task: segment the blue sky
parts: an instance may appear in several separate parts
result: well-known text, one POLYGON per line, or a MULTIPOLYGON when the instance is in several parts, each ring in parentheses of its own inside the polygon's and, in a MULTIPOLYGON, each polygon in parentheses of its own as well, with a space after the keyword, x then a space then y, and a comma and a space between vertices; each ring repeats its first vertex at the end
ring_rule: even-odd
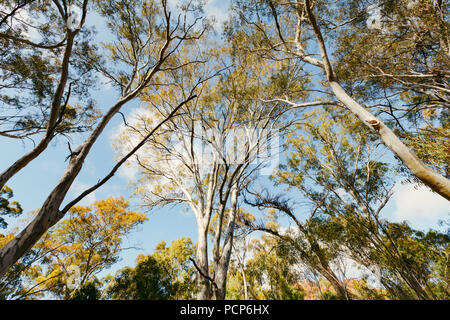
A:
MULTIPOLYGON (((169 206, 149 212, 149 220, 124 241, 124 247, 139 247, 143 250, 126 250, 121 255, 122 261, 105 272, 112 272, 126 265, 134 265, 136 256, 141 253, 152 253, 153 249, 158 242, 164 240, 168 243, 180 237, 191 237, 195 242, 196 236, 196 226, 195 219, 192 213, 180 206, 169 206)), ((61 138, 52 142, 45 152, 10 180, 7 184, 14 190, 14 199, 21 203, 25 211, 39 208, 61 176, 67 164, 65 159, 69 153, 66 139, 61 138)), ((413 227, 424 230, 431 228, 438 228, 438 221, 448 219, 450 206, 448 202, 438 195, 432 193, 425 187, 421 187, 417 190, 411 185, 397 185, 396 193, 384 211, 384 216, 396 221, 408 220, 413 227)), ((112 139, 117 131, 122 121, 120 117, 115 117, 100 138, 95 144, 85 163, 83 168, 66 197, 66 202, 71 200, 88 187, 94 184, 106 174, 115 165, 114 152, 111 146, 112 139)), ((121 170, 116 176, 81 203, 85 205, 97 200, 104 199, 110 196, 128 198, 133 190, 127 188, 127 170, 121 170)), ((21 141, 0 137, 0 150, 3 151, 0 158, 0 172, 5 169, 26 152, 32 148, 32 144, 27 141, 21 141)), ((109 107, 116 101, 117 93, 109 86, 104 83, 94 95, 98 106, 102 111, 109 107)), ((208 1, 204 11, 208 16, 215 15, 219 22, 224 20, 228 5, 226 1, 208 1)), ((88 22, 95 25, 100 35, 105 36, 104 29, 98 17, 90 16, 88 22)), ((124 106, 122 112, 127 114, 139 107, 138 102, 134 101, 124 106)), ((83 135, 74 137, 71 143, 73 147, 77 145, 83 140, 83 135)), ((138 199, 131 199, 132 210, 140 210, 138 199)), ((17 225, 11 222, 11 227, 17 225)), ((266 178, 264 183, 268 183, 266 178)))

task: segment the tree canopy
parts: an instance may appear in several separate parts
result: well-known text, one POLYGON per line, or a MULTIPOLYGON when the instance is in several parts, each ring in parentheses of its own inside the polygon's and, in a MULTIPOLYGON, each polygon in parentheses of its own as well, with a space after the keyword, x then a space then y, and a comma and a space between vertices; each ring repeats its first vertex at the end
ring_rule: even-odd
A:
POLYGON ((228 0, 226 12, 217 19, 211 15, 224 3, 198 0, 0 0, 0 271, 0 299, 137 300, 215 300, 394 299, 445 300, 450 298, 448 204, 450 197, 449 162, 450 156, 449 97, 450 57, 448 0, 228 0), (37 178, 38 169, 49 173, 48 179, 37 178), (138 244, 125 245, 136 236, 138 244))

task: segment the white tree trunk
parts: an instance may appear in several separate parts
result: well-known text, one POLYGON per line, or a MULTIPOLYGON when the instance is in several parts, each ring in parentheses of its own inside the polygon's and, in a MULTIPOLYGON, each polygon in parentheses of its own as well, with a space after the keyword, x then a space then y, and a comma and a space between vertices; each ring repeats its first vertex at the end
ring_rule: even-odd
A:
POLYGON ((210 299, 211 295, 211 289, 210 291, 211 284, 209 279, 205 277, 205 275, 209 277, 208 249, 207 241, 208 223, 204 217, 199 217, 197 220, 197 227, 198 239, 197 246, 196 259, 197 267, 201 270, 197 270, 197 279, 198 287, 197 300, 206 300, 210 299))

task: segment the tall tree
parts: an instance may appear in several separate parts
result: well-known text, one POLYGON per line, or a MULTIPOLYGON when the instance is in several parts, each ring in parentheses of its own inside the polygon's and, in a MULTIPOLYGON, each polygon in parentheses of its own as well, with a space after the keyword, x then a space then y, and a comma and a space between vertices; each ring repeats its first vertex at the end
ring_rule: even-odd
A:
POLYGON ((257 224, 246 221, 246 225, 252 230, 257 231, 262 231, 276 238, 280 245, 283 245, 289 253, 284 256, 290 256, 299 263, 302 263, 322 276, 330 283, 339 299, 347 300, 352 298, 351 293, 347 290, 344 279, 340 278, 334 267, 335 262, 339 257, 339 251, 334 249, 333 245, 340 244, 329 241, 324 242, 324 234, 330 237, 327 240, 333 239, 330 233, 337 232, 336 228, 332 228, 328 225, 324 227, 323 223, 317 221, 317 212, 319 208, 323 203, 322 199, 317 201, 317 206, 313 207, 309 217, 304 221, 300 221, 294 213, 294 211, 289 205, 287 201, 278 196, 273 196, 263 193, 254 195, 256 199, 252 202, 248 201, 248 203, 261 209, 266 208, 273 210, 277 210, 282 214, 287 215, 295 224, 294 230, 283 231, 279 229, 277 225, 272 223, 261 223, 257 224))
MULTIPOLYGON (((118 169, 143 143, 139 144, 117 163, 107 176, 63 208, 60 208, 70 187, 81 170, 85 160, 92 147, 104 130, 106 126, 125 104, 140 96, 144 89, 158 88, 162 83, 153 80, 162 73, 176 70, 183 67, 187 63, 197 63, 197 59, 179 65, 180 57, 176 57, 182 50, 184 43, 194 42, 202 36, 207 26, 199 26, 201 8, 190 2, 185 6, 180 6, 178 18, 174 18, 165 1, 122 0, 124 1, 98 1, 91 4, 106 21, 109 29, 116 40, 104 45, 104 59, 99 59, 88 54, 84 57, 97 70, 107 77, 119 91, 120 97, 102 116, 98 123, 89 133, 87 137, 69 156, 70 160, 61 178, 45 200, 35 218, 7 244, 0 251, 0 277, 39 240, 46 231, 57 222, 82 198, 105 183, 118 169)), ((57 100, 57 106, 51 116, 57 120, 63 107, 57 100)), ((59 5, 58 10, 63 17, 68 17, 68 7, 59 5)), ((167 116, 171 118, 180 106, 193 97, 187 97, 167 116)), ((85 19, 88 8, 87 0, 83 4, 82 23, 85 19)), ((71 30, 72 25, 67 24, 66 29, 71 30)), ((71 58, 68 50, 66 59, 71 58)), ((153 130, 144 140, 154 133, 153 130)), ((68 35, 68 41, 72 38, 68 35)))
MULTIPOLYGON (((333 96, 346 108, 357 116, 359 120, 379 136, 381 140, 410 171, 418 179, 448 200, 450 200, 450 182, 443 174, 427 165, 403 142, 395 132, 386 125, 384 119, 376 116, 369 108, 355 100, 352 96, 352 89, 361 78, 352 78, 350 89, 346 89, 342 84, 331 56, 333 52, 333 38, 345 31, 346 26, 355 21, 361 22, 361 12, 353 10, 355 3, 362 7, 366 1, 351 1, 350 10, 347 10, 348 1, 316 1, 308 0, 285 3, 281 1, 265 0, 257 0, 249 2, 234 1, 239 23, 230 24, 229 30, 232 35, 234 29, 247 36, 247 47, 260 53, 265 57, 272 60, 291 59, 298 62, 302 65, 306 64, 305 70, 309 73, 312 78, 317 79, 312 68, 319 68, 324 75, 324 85, 315 88, 319 93, 318 97, 333 96)), ((447 54, 446 37, 447 24, 440 13, 437 32, 442 35, 439 49, 447 54)), ((438 91, 439 97, 448 95, 448 88, 443 84, 436 86, 431 84, 433 90, 438 91)), ((290 100, 279 96, 272 98, 294 105, 302 105, 295 100, 290 100)), ((384 46, 370 48, 375 56, 384 52, 384 46)), ((427 6, 428 10, 432 9, 431 1, 421 1, 417 5, 423 7, 427 6)), ((392 6, 397 7, 394 1, 387 1, 386 7, 392 6)), ((396 24, 392 23, 393 33, 398 32, 395 28, 396 24)), ((351 70, 360 68, 350 68, 345 71, 351 75, 351 70)), ((421 21, 422 17, 416 15, 415 19, 421 21)), ((413 88, 425 88, 419 84, 413 88)), ((396 73, 393 77, 403 76, 396 73)), ((437 62, 438 71, 441 63, 437 62)), ((401 24, 397 29, 404 28, 401 24)), ((413 49, 421 50, 419 46, 413 49)), ((367 13, 362 16, 367 18, 367 13)), ((445 4, 441 9, 445 9, 445 4)))
POLYGON ((159 118, 165 116, 177 100, 184 97, 194 79, 208 72, 208 68, 216 69, 215 64, 223 65, 223 61, 230 61, 235 64, 225 70, 221 78, 214 78, 201 84, 196 91, 198 97, 185 105, 180 115, 165 123, 162 129, 164 133, 149 140, 133 160, 141 173, 137 191, 149 207, 174 203, 187 204, 196 217, 198 238, 196 261, 200 289, 198 295, 199 299, 217 298, 224 299, 226 291, 226 279, 232 247, 239 196, 244 187, 253 179, 255 171, 268 164, 271 156, 277 160, 277 134, 282 132, 290 120, 283 119, 286 110, 277 104, 267 104, 262 101, 267 91, 281 91, 294 83, 286 80, 284 88, 276 85, 284 80, 286 72, 291 72, 286 63, 281 63, 271 66, 260 61, 256 56, 235 54, 231 46, 220 49, 207 49, 205 53, 210 59, 204 70, 192 66, 183 74, 174 74, 172 78, 173 87, 167 87, 148 97, 149 110, 139 110, 135 122, 125 127, 124 133, 118 140, 119 150, 129 151, 126 141, 133 141, 145 135, 159 118), (208 258, 208 234, 213 216, 216 220, 213 233, 212 266, 210 270, 208 258), (278 77, 271 77, 274 72, 280 73, 278 77), (157 105, 158 112, 152 112, 157 105), (272 147, 273 154, 268 153, 272 147))
MULTIPOLYGON (((398 283, 407 288, 408 295, 392 295, 398 298, 412 297, 422 299, 431 299, 436 297, 435 288, 431 283, 443 281, 430 274, 434 264, 439 264, 448 247, 448 240, 445 234, 438 235, 431 241, 428 249, 420 250, 420 244, 426 236, 402 224, 391 223, 383 219, 382 212, 392 195, 393 181, 394 176, 388 165, 379 160, 382 155, 376 143, 376 136, 367 129, 359 126, 350 115, 316 110, 308 121, 299 125, 300 132, 289 137, 288 143, 293 147, 289 154, 287 164, 277 175, 277 181, 297 190, 310 202, 312 209, 312 216, 301 223, 289 208, 285 201, 272 197, 260 199, 258 205, 272 206, 286 213, 296 224, 302 233, 305 224, 322 249, 323 257, 347 256, 367 268, 375 267, 379 272, 380 280, 386 289, 392 289, 398 283)), ((296 238, 286 237, 287 242, 296 250, 300 250, 296 238)), ((316 246, 307 236, 309 242, 308 251, 316 246)), ((433 232, 428 236, 433 238, 433 232)), ((302 236, 299 240, 306 238, 302 236)))
POLYGON ((195 291, 195 270, 191 262, 194 254, 194 247, 190 238, 181 238, 173 241, 168 248, 164 241, 157 245, 153 254, 149 255, 139 255, 137 259, 137 264, 135 268, 127 267, 118 271, 111 282, 107 286, 106 294, 110 299, 123 300, 155 300, 178 299, 193 299, 195 291))
POLYGON ((1 11, 0 37, 2 44, 0 51, 0 71, 2 82, 0 86, 1 95, 0 136, 10 138, 21 139, 34 137, 40 139, 29 152, 22 156, 0 174, 0 189, 12 177, 42 153, 57 135, 92 130, 95 119, 98 115, 89 96, 89 88, 94 82, 92 78, 93 65, 84 58, 87 54, 96 60, 95 45, 92 40, 92 30, 86 29, 85 24, 88 8, 88 0, 68 2, 55 0, 57 1, 24 1, 20 2, 2 1, 0 5, 1 11), (70 13, 75 10, 82 12, 77 20, 70 13), (34 38, 41 38, 38 43, 34 38), (69 103, 69 99, 77 101, 69 103))
MULTIPOLYGON (((247 259, 237 259, 239 252, 233 252, 234 261, 231 271, 230 281, 234 286, 229 288, 228 297, 236 299, 269 300, 303 300, 304 296, 304 291, 299 285, 301 278, 301 271, 298 265, 296 256, 291 254, 286 254, 285 246, 279 238, 267 233, 263 233, 260 240, 253 237, 248 240, 241 249, 247 251, 247 259), (244 296, 247 291, 247 297, 244 296)), ((270 215, 269 222, 266 226, 275 230, 280 227, 276 222, 273 215, 270 215)))

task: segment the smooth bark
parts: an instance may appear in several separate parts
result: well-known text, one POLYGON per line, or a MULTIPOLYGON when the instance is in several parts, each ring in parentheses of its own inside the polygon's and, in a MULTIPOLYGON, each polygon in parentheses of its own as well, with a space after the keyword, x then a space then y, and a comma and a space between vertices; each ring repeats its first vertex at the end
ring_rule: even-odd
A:
POLYGON ((349 95, 347 93, 340 84, 334 72, 328 56, 324 40, 312 9, 311 0, 306 0, 305 5, 308 18, 315 34, 322 57, 320 66, 324 69, 331 89, 335 95, 344 105, 349 110, 354 114, 367 126, 378 133, 379 137, 383 142, 403 163, 420 180, 434 191, 444 197, 445 199, 450 200, 450 181, 442 175, 426 165, 415 155, 413 151, 406 146, 381 120, 377 118, 349 95))

